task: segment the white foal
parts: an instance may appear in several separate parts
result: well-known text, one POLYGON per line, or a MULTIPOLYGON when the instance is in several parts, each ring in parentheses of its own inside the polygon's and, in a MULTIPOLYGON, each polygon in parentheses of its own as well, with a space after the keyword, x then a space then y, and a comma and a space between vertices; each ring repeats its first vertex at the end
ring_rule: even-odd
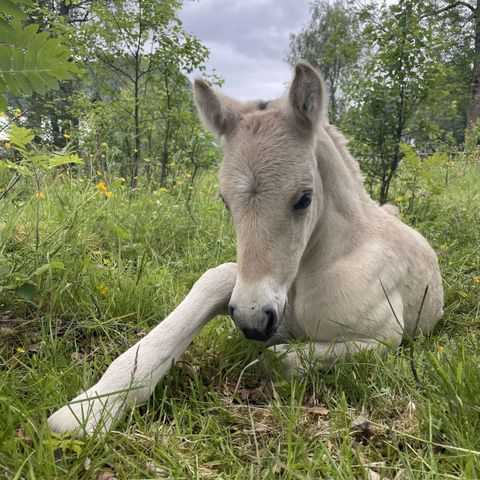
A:
POLYGON ((148 335, 113 362, 98 383, 48 418, 50 427, 57 432, 74 431, 78 433, 109 429, 129 404, 144 402, 203 326, 216 315, 228 311, 247 338, 263 341, 283 356, 291 373, 300 371, 305 354, 321 364, 327 364, 338 357, 383 345, 399 346, 404 335, 411 337, 429 332, 443 314, 443 289, 436 255, 425 239, 417 232, 400 221, 392 209, 379 207, 364 190, 358 165, 346 150, 344 138, 326 121, 324 85, 318 74, 307 63, 298 63, 288 95, 276 101, 242 104, 215 92, 202 80, 195 81, 195 100, 204 122, 223 142, 224 156, 220 173, 221 194, 236 227, 238 264, 225 264, 208 271, 201 277, 181 304, 148 335), (287 343, 292 340, 302 340, 306 347, 292 350, 287 343))

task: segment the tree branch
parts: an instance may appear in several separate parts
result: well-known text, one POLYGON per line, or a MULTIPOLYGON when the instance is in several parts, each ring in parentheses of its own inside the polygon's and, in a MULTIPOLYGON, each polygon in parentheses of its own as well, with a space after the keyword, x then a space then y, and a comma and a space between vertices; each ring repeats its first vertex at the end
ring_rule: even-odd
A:
POLYGON ((134 82, 134 80, 132 76, 127 72, 116 66, 115 64, 108 61, 103 57, 100 55, 98 51, 97 50, 96 55, 103 63, 104 63, 113 69, 125 76, 132 82, 134 82))
POLYGON ((433 12, 423 15, 422 18, 424 18, 430 16, 437 15, 446 11, 448 11, 457 7, 462 6, 463 6, 469 9, 474 13, 475 13, 475 7, 467 2, 459 0, 449 4, 442 8, 433 12))
MULTIPOLYGON (((121 40, 124 41, 127 48, 132 55, 133 57, 134 53, 133 51, 130 47, 130 44, 124 37, 125 30, 120 24, 116 17, 113 8, 110 13, 117 27, 117 29, 120 33, 121 37, 121 40)), ((124 27, 127 28, 129 27, 124 27)))

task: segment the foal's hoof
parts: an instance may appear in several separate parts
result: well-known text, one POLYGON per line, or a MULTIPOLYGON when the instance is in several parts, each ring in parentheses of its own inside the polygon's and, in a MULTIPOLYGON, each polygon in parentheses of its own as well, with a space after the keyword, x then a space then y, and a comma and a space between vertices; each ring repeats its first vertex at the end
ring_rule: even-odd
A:
POLYGON ((295 353, 292 349, 292 346, 287 344, 282 344, 269 347, 265 353, 263 367, 270 377, 274 379, 279 379, 289 381, 293 378, 299 378, 303 376, 299 368, 298 362, 295 353))
POLYGON ((77 436, 91 436, 95 433, 104 433, 109 431, 121 414, 123 408, 124 402, 121 398, 115 397, 101 397, 99 392, 89 390, 75 398, 72 402, 66 405, 51 415, 48 420, 48 424, 51 430, 61 434, 72 433, 77 436))
POLYGON ((293 378, 304 378, 308 373, 321 368, 321 364, 309 351, 294 344, 280 344, 268 348, 268 350, 274 354, 276 358, 275 366, 272 370, 279 373, 282 378, 289 381, 293 378))

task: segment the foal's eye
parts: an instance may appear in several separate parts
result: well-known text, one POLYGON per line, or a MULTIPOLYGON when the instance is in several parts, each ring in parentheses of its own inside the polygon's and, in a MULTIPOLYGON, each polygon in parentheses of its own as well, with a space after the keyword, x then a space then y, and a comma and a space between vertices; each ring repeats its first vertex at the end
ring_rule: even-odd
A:
POLYGON ((302 210, 307 208, 311 203, 311 195, 309 194, 304 194, 294 206, 294 210, 302 210))

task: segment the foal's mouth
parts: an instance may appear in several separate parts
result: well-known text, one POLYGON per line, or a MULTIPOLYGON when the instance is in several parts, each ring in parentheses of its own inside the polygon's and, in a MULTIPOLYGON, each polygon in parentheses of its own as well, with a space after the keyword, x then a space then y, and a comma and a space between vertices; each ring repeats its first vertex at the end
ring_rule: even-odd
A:
POLYGON ((279 319, 275 328, 274 331, 271 336, 272 336, 276 333, 283 322, 286 314, 286 310, 288 305, 288 299, 287 299, 284 304, 284 308, 283 309, 282 314, 279 319))

